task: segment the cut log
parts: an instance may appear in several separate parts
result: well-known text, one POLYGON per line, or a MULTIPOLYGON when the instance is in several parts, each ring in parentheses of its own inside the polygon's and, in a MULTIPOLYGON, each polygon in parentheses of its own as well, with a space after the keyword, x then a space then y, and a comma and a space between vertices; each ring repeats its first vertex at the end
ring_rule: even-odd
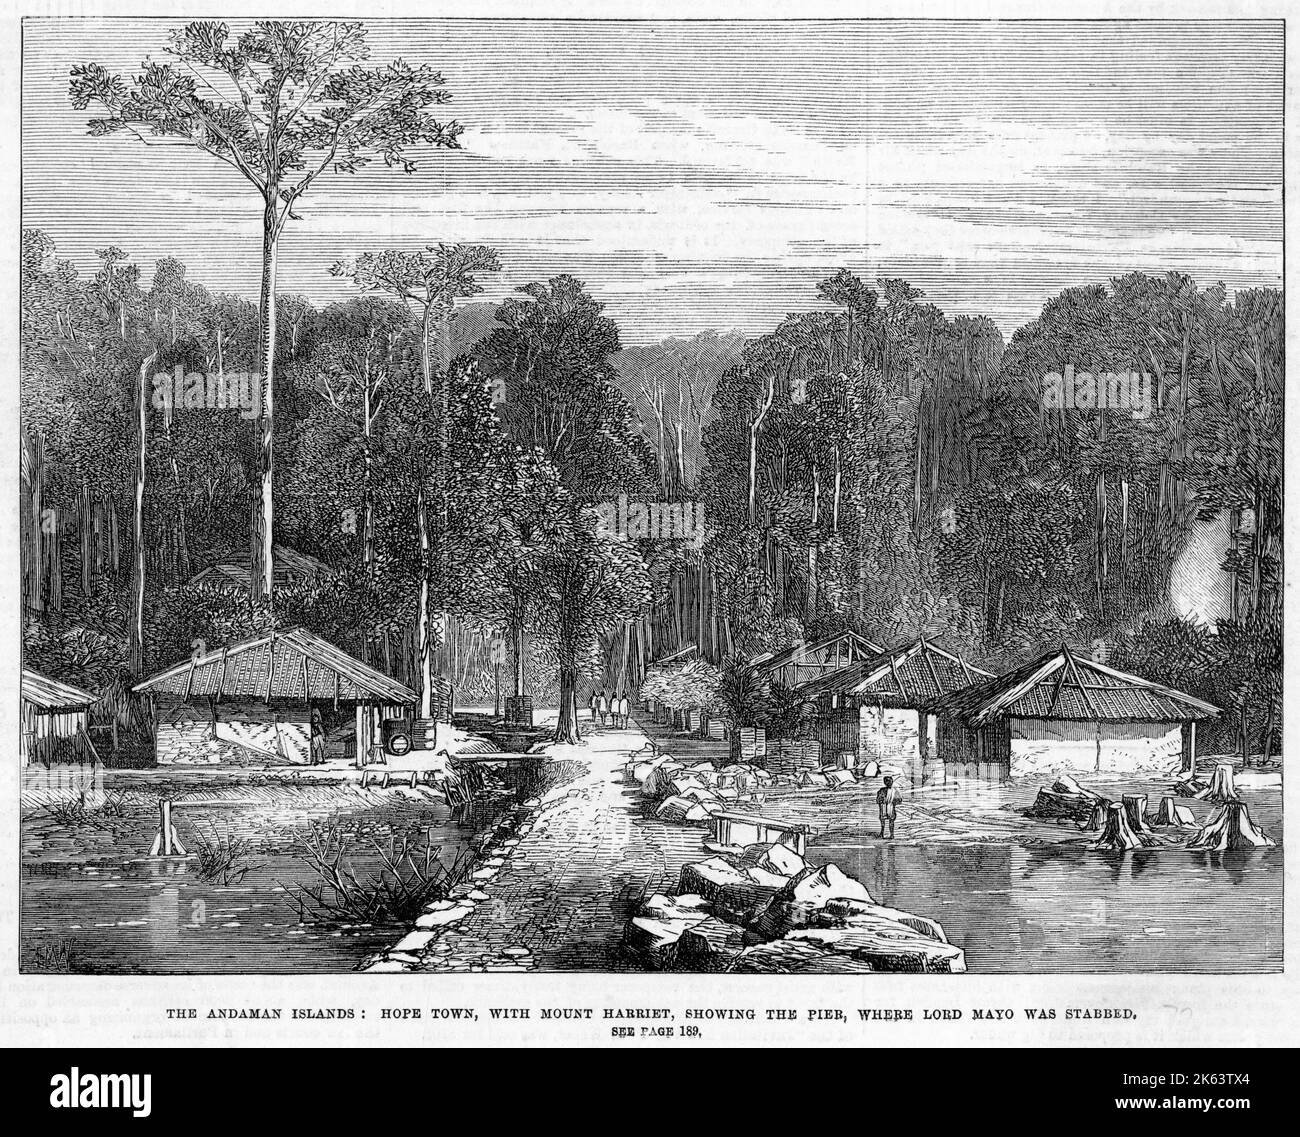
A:
POLYGON ((1195 818, 1190 808, 1176 804, 1174 795, 1168 793, 1162 797, 1159 811, 1151 821, 1152 826, 1187 826, 1195 824, 1195 818))
POLYGON ((1097 795, 1071 792, 1066 793, 1054 789, 1040 789, 1034 802, 1025 812, 1025 816, 1038 819, 1068 819, 1081 823, 1090 819, 1098 803, 1106 804, 1106 800, 1097 795))
POLYGON ((1081 795, 1095 799, 1101 799, 1101 795, 1084 787, 1071 775, 1063 775, 1052 785, 1052 791, 1058 794, 1081 795))
POLYGON ((1234 767, 1229 763, 1221 763, 1216 766, 1208 791, 1203 795, 1203 800, 1213 803, 1223 803, 1241 800, 1235 784, 1234 767))
POLYGON ((1240 800, 1232 800, 1223 803, 1217 808, 1207 823, 1188 844, 1186 848, 1197 850, 1221 851, 1254 847, 1272 846, 1276 843, 1251 821, 1246 803, 1240 800))
POLYGON ((1089 844, 1089 848, 1095 850, 1127 850, 1145 847, 1155 844, 1155 839, 1145 832, 1138 834, 1130 826, 1127 813, 1122 802, 1111 802, 1107 808, 1105 823, 1100 836, 1089 844))
POLYGON ((1175 793, 1181 796, 1200 799, 1207 793, 1209 788, 1208 783, 1194 776, 1177 783, 1173 788, 1175 793))

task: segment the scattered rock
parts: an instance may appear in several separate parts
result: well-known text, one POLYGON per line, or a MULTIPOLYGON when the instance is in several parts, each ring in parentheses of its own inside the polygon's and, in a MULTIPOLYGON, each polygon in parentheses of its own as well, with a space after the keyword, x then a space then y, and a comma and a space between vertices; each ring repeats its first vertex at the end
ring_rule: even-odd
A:
POLYGON ((807 868, 790 880, 778 893, 780 900, 809 903, 821 908, 828 901, 834 899, 850 899, 863 901, 870 904, 874 902, 865 886, 859 881, 843 873, 836 865, 829 863, 819 868, 807 868))
POLYGON ((709 918, 686 929, 678 940, 673 958, 674 966, 682 970, 703 971, 724 971, 746 946, 744 930, 737 925, 715 918, 709 918))
POLYGON ((710 917, 707 902, 699 895, 681 895, 676 898, 654 893, 642 903, 625 927, 623 942, 625 947, 652 968, 659 969, 671 964, 672 950, 685 931, 710 917))
POLYGON ((678 887, 679 894, 696 893, 704 897, 717 911, 719 915, 734 914, 741 923, 746 914, 760 905, 764 905, 783 888, 792 883, 786 877, 757 868, 735 866, 720 856, 687 865, 681 870, 678 887))
POLYGON ((739 858, 741 865, 762 869, 769 872, 788 877, 792 877, 805 870, 808 866, 804 858, 787 846, 778 843, 768 844, 760 843, 745 847, 739 858))
POLYGON ((441 927, 459 921, 469 914, 472 908, 453 907, 452 908, 427 912, 416 920, 416 927, 422 929, 441 927))
POLYGON ((436 933, 425 930, 411 932, 394 946, 389 952, 390 958, 397 952, 419 952, 424 950, 435 937, 436 933))
POLYGON ((656 811, 656 816, 665 821, 677 823, 692 823, 707 822, 720 808, 716 802, 700 802, 687 797, 670 796, 660 804, 656 811))

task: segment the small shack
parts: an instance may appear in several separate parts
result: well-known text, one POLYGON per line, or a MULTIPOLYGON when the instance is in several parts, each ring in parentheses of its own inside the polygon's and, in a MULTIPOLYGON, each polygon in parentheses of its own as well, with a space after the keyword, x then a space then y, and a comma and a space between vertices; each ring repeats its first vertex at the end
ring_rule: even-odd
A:
POLYGON ((1077 654, 1064 645, 1015 670, 936 700, 927 707, 939 720, 939 754, 946 765, 993 764, 1012 776, 1061 771, 1130 773, 1141 770, 1167 771, 1173 764, 1189 770, 1194 762, 1196 722, 1219 714, 1218 708, 1185 693, 1109 667, 1077 654))
POLYGON ((803 641, 779 652, 769 652, 750 660, 750 666, 770 681, 792 688, 841 669, 851 664, 879 654, 883 649, 856 632, 845 631, 811 642, 803 641))
POLYGON ((309 764, 321 755, 322 738, 313 751, 313 719, 319 736, 342 732, 347 743, 341 755, 363 763, 375 760, 381 748, 382 723, 387 719, 412 719, 418 696, 402 684, 358 660, 313 633, 298 628, 252 639, 192 657, 138 684, 135 690, 153 697, 157 762, 161 764, 214 764, 233 761, 273 764, 309 764))
POLYGON ((21 673, 20 746, 19 753, 21 765, 40 764, 47 766, 57 762, 92 762, 98 759, 87 730, 89 708, 97 701, 95 696, 77 687, 24 668, 21 673))
POLYGON ((852 665, 802 684, 798 692, 815 707, 810 726, 822 743, 823 755, 852 753, 858 762, 874 761, 901 766, 918 785, 927 780, 927 765, 936 755, 936 726, 924 708, 933 699, 961 690, 992 675, 920 637, 888 651, 880 651, 852 665))

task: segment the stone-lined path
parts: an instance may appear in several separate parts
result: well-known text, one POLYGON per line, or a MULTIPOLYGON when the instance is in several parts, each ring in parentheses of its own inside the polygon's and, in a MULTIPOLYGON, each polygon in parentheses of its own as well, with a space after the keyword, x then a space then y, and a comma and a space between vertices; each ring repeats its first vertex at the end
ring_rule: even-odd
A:
POLYGON ((628 966, 619 949, 625 923, 642 896, 675 884, 683 864, 701 858, 706 829, 665 824, 643 814, 643 800, 635 785, 625 782, 623 768, 629 753, 646 745, 646 735, 634 722, 630 730, 598 729, 577 746, 557 745, 548 752, 555 762, 573 761, 584 769, 575 779, 547 793, 535 818, 525 822, 503 846, 496 865, 491 857, 465 897, 475 906, 422 947, 419 967, 425 970, 476 971, 553 970, 621 970, 628 966))

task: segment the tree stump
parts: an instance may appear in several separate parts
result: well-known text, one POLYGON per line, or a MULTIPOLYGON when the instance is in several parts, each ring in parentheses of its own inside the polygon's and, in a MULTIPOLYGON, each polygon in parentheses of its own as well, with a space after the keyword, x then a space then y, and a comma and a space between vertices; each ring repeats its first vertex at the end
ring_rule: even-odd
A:
POLYGON ((1087 832, 1099 832, 1104 829, 1110 803, 1104 799, 1098 799, 1094 803, 1091 813, 1086 822, 1081 825, 1081 830, 1087 832))
POLYGON ((1195 824, 1194 816, 1188 807, 1177 805, 1173 794, 1166 794, 1162 798, 1159 810, 1151 824, 1158 826, 1171 826, 1176 827, 1187 826, 1195 824))
POLYGON ((1128 850, 1150 846, 1155 843, 1154 838, 1144 831, 1140 833, 1135 832, 1130 825, 1125 806, 1122 802, 1112 802, 1107 808, 1104 827, 1100 836, 1089 844, 1089 848, 1095 850, 1128 850))
POLYGON ((1197 850, 1219 851, 1255 847, 1273 846, 1277 844, 1250 820, 1247 804, 1239 799, 1222 803, 1215 811, 1208 822, 1188 844, 1187 848, 1197 850))
POLYGON ((1234 767, 1229 763, 1220 763, 1216 767, 1208 790, 1202 796, 1205 801, 1215 803, 1223 803, 1241 800, 1235 784, 1234 767))
POLYGON ((1148 833, 1145 817, 1148 797, 1144 794, 1123 794, 1122 799, 1125 813, 1130 826, 1137 835, 1148 833))

